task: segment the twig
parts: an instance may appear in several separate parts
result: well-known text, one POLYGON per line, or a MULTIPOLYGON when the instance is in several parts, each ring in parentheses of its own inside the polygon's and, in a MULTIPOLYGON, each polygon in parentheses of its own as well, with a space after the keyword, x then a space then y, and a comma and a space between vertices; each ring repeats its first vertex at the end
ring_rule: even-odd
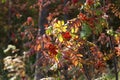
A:
MULTIPOLYGON (((116 80, 118 80, 118 72, 117 68, 118 64, 117 66, 118 61, 117 60, 116 55, 114 55, 113 60, 114 67, 116 80)), ((112 51, 113 53, 114 51, 114 43, 113 45, 112 40, 110 36, 110 47, 112 51)))
MULTIPOLYGON (((88 79, 86 80, 91 80, 90 75, 89 77, 89 73, 87 69, 87 65, 85 64, 83 64, 83 66, 86 78, 88 79)), ((86 49, 88 49, 87 51, 89 51, 88 47, 86 48, 86 44, 84 48, 84 54, 86 52, 86 49)), ((88 56, 84 55, 84 59, 88 56)), ((90 52, 87 53, 90 55, 90 52)))

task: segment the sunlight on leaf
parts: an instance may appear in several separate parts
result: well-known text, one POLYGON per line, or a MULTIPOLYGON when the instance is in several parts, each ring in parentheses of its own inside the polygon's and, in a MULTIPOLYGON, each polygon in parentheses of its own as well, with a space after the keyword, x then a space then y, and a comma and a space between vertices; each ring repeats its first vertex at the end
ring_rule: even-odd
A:
POLYGON ((56 61, 55 64, 49 69, 52 70, 56 71, 58 67, 58 63, 56 61))
POLYGON ((4 50, 4 53, 8 52, 10 50, 15 50, 16 48, 16 46, 9 44, 7 48, 7 49, 4 50))
POLYGON ((59 34, 58 37, 59 41, 62 42, 63 42, 63 38, 61 34, 59 34))
POLYGON ((59 33, 60 32, 66 32, 67 31, 67 27, 64 23, 64 21, 59 21, 53 24, 53 30, 54 30, 59 33))

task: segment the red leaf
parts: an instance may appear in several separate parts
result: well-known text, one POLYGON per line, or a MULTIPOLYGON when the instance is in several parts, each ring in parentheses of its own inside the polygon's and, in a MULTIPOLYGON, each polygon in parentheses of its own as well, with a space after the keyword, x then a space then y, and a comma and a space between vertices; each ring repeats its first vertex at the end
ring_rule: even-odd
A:
POLYGON ((67 39, 65 40, 70 40, 71 38, 71 36, 69 32, 66 32, 62 34, 63 38, 67 39))
POLYGON ((85 15, 82 13, 81 13, 77 16, 79 16, 80 20, 84 21, 88 20, 86 16, 87 15, 85 15))
POLYGON ((49 44, 49 45, 48 49, 51 54, 56 55, 57 53, 56 48, 57 50, 56 46, 52 45, 54 44, 49 44))
POLYGON ((91 5, 95 4, 94 3, 94 0, 86 0, 86 4, 91 5))

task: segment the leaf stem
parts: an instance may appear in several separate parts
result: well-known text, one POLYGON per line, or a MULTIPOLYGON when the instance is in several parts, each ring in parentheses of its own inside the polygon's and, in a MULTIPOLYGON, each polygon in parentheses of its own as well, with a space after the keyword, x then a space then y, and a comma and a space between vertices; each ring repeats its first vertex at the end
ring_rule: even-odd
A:
MULTIPOLYGON (((118 74, 117 65, 118 61, 117 60, 116 55, 114 55, 113 60, 114 67, 116 80, 118 80, 118 74)), ((114 51, 114 44, 112 42, 112 38, 110 36, 110 47, 112 51, 113 53, 114 51)))

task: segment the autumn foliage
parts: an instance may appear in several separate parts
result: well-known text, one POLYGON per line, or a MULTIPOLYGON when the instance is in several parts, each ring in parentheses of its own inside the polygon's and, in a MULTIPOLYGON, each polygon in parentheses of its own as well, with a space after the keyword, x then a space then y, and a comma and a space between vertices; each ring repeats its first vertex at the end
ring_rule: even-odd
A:
MULTIPOLYGON (((25 22, 23 23, 22 28, 24 28, 24 30, 20 32, 19 36, 21 36, 21 41, 23 41, 25 51, 24 52, 24 58, 20 58, 22 59, 27 58, 28 60, 32 56, 40 54, 41 55, 40 59, 36 60, 33 66, 35 69, 36 65, 40 64, 40 68, 41 72, 46 75, 43 77, 49 76, 49 71, 51 72, 50 76, 54 77, 61 80, 80 80, 81 75, 84 75, 84 79, 88 80, 92 80, 99 77, 104 73, 108 73, 108 65, 111 66, 110 62, 109 61, 117 59, 120 57, 120 27, 115 28, 111 27, 109 21, 110 17, 106 10, 105 12, 102 8, 105 8, 99 0, 87 0, 83 3, 79 0, 70 0, 65 3, 64 4, 64 0, 58 0, 60 1, 52 0, 44 0, 38 0, 38 4, 34 4, 34 8, 39 8, 39 10, 47 6, 49 6, 48 12, 48 16, 45 18, 48 22, 44 24, 45 33, 44 34, 40 34, 41 30, 41 26, 36 28, 34 18, 30 17, 27 17, 25 22), (67 20, 64 20, 66 16, 67 18, 68 16, 67 20), (42 5, 42 2, 44 2, 44 5, 42 5), (76 17, 71 17, 74 16, 76 17)), ((12 38, 17 37, 12 32, 12 38)), ((116 70, 118 65, 117 65, 113 63, 114 64, 116 70)), ((24 76, 26 76, 25 72, 24 71, 24 76)), ((107 7, 110 4, 106 4, 107 7)), ((7 60, 5 58, 5 64, 7 60)), ((22 68, 25 64, 20 62, 23 64, 22 68)), ((24 67, 23 70, 25 70, 24 67)))

